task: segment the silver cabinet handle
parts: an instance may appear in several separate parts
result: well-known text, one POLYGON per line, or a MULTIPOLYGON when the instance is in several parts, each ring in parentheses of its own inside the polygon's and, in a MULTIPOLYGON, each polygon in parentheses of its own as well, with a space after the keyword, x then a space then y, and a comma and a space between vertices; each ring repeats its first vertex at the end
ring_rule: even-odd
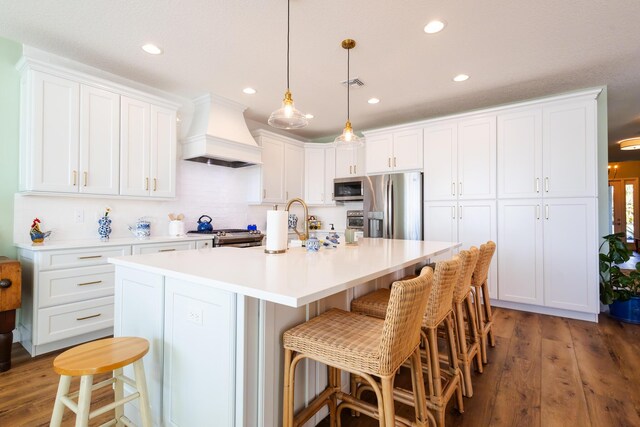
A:
POLYGON ((455 182, 452 182, 452 195, 455 196, 455 182))
POLYGON ((285 199, 289 200, 287 199, 289 199, 289 194, 287 190, 285 193, 285 199))
POLYGON ((79 260, 94 259, 102 258, 102 255, 93 255, 91 256, 84 256, 78 257, 79 260))
POLYGON ((174 248, 170 249, 160 249, 159 252, 169 252, 176 251, 176 249, 174 248))
POLYGON ((357 174, 357 165, 355 165, 353 166, 354 174, 357 174))
POLYGON ((537 193, 541 192, 540 191, 539 182, 539 178, 536 178, 535 184, 536 192, 537 193))
POLYGON ((463 193, 463 189, 462 182, 459 182, 459 194, 461 197, 463 193))
POLYGON ((89 285, 98 284, 102 283, 102 280, 97 280, 99 281, 86 282, 82 283, 78 283, 77 286, 85 286, 89 285))
POLYGON ((545 205, 545 217, 548 221, 549 217, 549 205, 547 205, 549 204, 545 205))
POLYGON ((76 186, 77 184, 77 171, 75 170, 72 171, 73 179, 73 186, 76 186))
POLYGON ((540 205, 536 205, 536 219, 539 220, 540 218, 540 205))
POLYGON ((388 167, 391 167, 391 157, 388 157, 388 167))
POLYGON ((263 189, 263 199, 266 198, 266 189, 263 189))
POLYGON ((393 166, 395 167, 397 166, 396 157, 394 157, 393 160, 393 166))
POLYGON ((455 206, 452 206, 451 209, 452 215, 452 219, 456 219, 455 210, 455 206))
POLYGON ((333 192, 331 194, 331 199, 334 200, 335 200, 335 196, 333 192))
POLYGON ((354 166, 350 165, 350 172, 348 173, 353 174, 353 167, 354 166))
POLYGON ((547 177, 545 177, 545 192, 549 192, 549 178, 547 177))
POLYGON ((83 173, 84 177, 84 187, 86 187, 88 182, 88 172, 86 171, 83 173))
POLYGON ((459 219, 462 219, 463 217, 462 213, 463 211, 463 207, 461 204, 459 207, 459 219))
POLYGON ((149 179, 147 176, 145 179, 145 191, 148 191, 149 189, 149 179))
POLYGON ((101 313, 98 313, 98 314, 82 317, 75 319, 78 321, 94 318, 101 316, 101 313))
POLYGON ((153 178, 153 190, 154 192, 157 191, 157 178, 153 178))

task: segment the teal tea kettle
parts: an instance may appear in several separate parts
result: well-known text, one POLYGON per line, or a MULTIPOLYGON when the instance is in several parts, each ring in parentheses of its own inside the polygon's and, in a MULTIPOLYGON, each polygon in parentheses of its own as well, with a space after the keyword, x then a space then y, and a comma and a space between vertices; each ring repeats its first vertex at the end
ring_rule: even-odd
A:
POLYGON ((198 220, 198 224, 197 231, 199 232, 203 232, 212 231, 213 227, 211 223, 212 219, 212 218, 207 215, 202 215, 198 220))

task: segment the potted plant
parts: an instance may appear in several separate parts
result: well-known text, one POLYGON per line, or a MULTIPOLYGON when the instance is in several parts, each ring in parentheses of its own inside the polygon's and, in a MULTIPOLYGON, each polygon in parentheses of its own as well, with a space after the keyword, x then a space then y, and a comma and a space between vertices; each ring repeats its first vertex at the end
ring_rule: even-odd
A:
POLYGON ((604 241, 600 247, 599 261, 600 279, 600 301, 604 304, 609 305, 610 316, 625 322, 640 324, 640 262, 635 265, 635 269, 631 270, 622 269, 618 266, 628 261, 631 257, 632 253, 625 244, 625 232, 603 236, 604 241), (601 252, 606 244, 607 252, 601 252))

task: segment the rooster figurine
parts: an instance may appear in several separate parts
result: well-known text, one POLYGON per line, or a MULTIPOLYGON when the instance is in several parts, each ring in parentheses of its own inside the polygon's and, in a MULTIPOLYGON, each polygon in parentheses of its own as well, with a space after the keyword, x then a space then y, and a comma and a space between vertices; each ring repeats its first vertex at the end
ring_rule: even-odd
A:
POLYGON ((45 238, 49 237, 51 231, 42 232, 39 225, 41 221, 37 218, 35 218, 32 223, 30 231, 30 236, 33 244, 42 244, 45 238))

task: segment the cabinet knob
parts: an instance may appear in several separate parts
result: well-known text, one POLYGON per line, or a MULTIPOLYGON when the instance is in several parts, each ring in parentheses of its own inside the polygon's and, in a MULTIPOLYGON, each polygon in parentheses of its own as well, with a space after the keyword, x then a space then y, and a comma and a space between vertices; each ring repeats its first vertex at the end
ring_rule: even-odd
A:
POLYGON ((5 289, 11 287, 12 283, 13 282, 9 279, 1 279, 0 282, 0 288, 5 289))

